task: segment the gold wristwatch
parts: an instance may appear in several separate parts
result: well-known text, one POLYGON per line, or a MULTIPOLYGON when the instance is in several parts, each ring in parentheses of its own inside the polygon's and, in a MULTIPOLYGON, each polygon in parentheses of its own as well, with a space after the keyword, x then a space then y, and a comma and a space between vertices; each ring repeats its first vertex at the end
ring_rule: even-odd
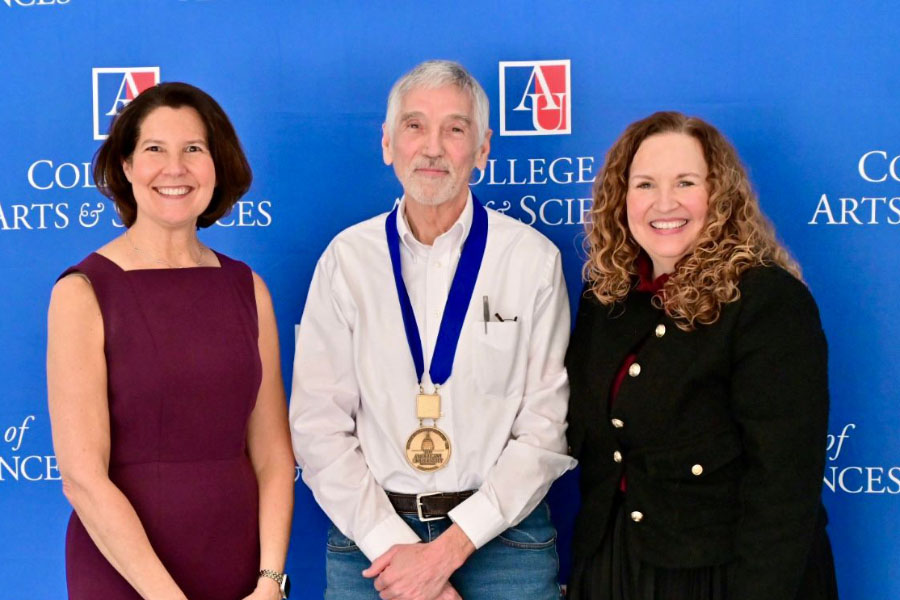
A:
POLYGON ((284 600, 289 597, 290 589, 290 583, 288 575, 285 573, 280 573, 273 570, 264 569, 259 571, 258 577, 265 577, 273 580, 278 583, 282 598, 284 600))

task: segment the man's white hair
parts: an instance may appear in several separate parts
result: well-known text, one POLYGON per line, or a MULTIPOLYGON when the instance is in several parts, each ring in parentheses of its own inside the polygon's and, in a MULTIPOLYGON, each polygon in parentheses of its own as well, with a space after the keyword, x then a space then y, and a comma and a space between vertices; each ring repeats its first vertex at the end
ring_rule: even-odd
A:
POLYGON ((479 145, 483 142, 488 128, 489 110, 488 97, 476 79, 458 63, 446 60, 429 60, 418 65, 399 79, 393 86, 389 94, 385 122, 392 138, 396 127, 399 109, 405 94, 414 89, 434 89, 451 85, 468 94, 472 100, 474 111, 474 124, 479 145))

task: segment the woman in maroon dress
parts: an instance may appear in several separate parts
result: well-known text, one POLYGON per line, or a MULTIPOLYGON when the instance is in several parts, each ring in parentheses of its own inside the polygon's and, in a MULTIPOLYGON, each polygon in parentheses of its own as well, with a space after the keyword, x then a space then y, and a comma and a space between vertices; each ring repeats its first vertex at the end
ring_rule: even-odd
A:
POLYGON ((66 538, 67 580, 70 600, 188 599, 193 600, 273 600, 284 597, 284 567, 292 512, 294 471, 272 303, 263 281, 244 264, 208 249, 196 234, 226 213, 249 187, 252 175, 232 126, 219 105, 203 91, 187 84, 165 83, 145 91, 119 113, 96 159, 94 176, 100 190, 113 199, 126 231, 60 276, 51 296, 48 327, 48 391, 54 443, 66 495, 74 508, 66 538))

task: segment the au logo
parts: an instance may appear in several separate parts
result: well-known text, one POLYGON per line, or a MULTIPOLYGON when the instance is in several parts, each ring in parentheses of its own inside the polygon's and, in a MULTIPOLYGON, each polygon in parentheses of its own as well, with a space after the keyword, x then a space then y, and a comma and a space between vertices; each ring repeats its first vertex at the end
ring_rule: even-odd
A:
POLYGON ((93 139, 102 140, 107 138, 107 132, 112 119, 121 109, 143 91, 158 84, 160 80, 160 67, 92 68, 93 108, 93 139))
POLYGON ((548 135, 571 134, 571 91, 570 60, 543 60, 539 61, 500 61, 499 66, 500 110, 500 134, 514 136, 548 135))

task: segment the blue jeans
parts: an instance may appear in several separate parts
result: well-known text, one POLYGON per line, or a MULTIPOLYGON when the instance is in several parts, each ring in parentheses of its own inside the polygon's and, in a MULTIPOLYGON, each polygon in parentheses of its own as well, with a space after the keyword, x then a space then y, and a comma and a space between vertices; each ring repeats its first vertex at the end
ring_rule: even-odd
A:
MULTIPOLYGON (((558 557, 556 549, 556 530, 550 519, 549 507, 542 502, 534 511, 515 527, 510 528, 471 555, 464 565, 449 580, 464 600, 559 600, 561 596, 558 580, 558 557)), ((361 572, 371 563, 352 541, 332 525, 328 535, 326 559, 327 588, 325 592, 325 600, 376 600, 380 597, 374 587, 374 580, 362 577, 361 572)), ((432 541, 452 525, 452 521, 448 519, 423 523, 414 515, 401 516, 424 542, 432 541)))

